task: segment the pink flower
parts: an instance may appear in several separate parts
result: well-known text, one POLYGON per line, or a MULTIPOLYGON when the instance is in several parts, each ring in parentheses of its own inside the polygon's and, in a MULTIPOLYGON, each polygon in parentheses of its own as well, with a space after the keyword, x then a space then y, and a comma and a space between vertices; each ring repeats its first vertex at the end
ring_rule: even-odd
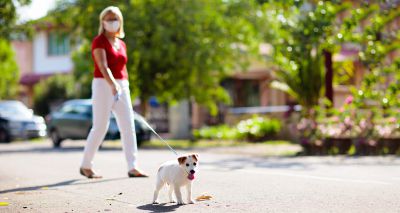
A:
POLYGON ((359 124, 360 126, 360 128, 365 129, 367 128, 367 121, 364 119, 362 119, 359 124))
POLYGON ((346 116, 344 120, 344 123, 349 126, 350 125, 352 125, 352 121, 350 117, 346 116))
POLYGON ((340 120, 338 116, 334 116, 333 118, 332 116, 332 121, 335 122, 339 122, 340 120))
POLYGON ((351 104, 352 103, 354 98, 352 97, 354 96, 349 95, 351 96, 348 96, 345 100, 345 104, 351 104))

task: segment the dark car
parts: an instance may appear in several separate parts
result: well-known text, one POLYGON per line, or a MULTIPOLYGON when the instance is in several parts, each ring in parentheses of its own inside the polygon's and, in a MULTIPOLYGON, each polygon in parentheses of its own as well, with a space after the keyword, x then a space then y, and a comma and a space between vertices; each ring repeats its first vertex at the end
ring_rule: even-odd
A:
MULTIPOLYGON (((61 105, 58 109, 54 111, 46 117, 48 129, 48 133, 52 140, 54 147, 59 147, 64 139, 86 139, 92 126, 92 101, 89 99, 76 99, 67 101, 61 105)), ((140 146, 141 142, 149 140, 151 135, 151 130, 146 125, 143 117, 136 112, 134 117, 135 121, 135 127, 138 146, 140 146)), ((111 139, 111 140, 120 138, 119 130, 114 116, 110 112, 110 122, 105 139, 111 139)))
POLYGON ((26 107, 22 102, 13 100, 7 101, 0 101, 0 142, 9 142, 15 139, 30 139, 35 138, 42 137, 46 136, 46 125, 44 119, 40 116, 34 115, 32 110, 26 107))

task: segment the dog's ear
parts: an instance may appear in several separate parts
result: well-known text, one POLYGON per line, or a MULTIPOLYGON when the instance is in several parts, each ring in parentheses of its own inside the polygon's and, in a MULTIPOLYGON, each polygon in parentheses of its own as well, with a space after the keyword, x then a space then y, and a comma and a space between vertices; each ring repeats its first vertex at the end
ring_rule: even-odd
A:
POLYGON ((186 156, 181 156, 183 157, 179 157, 178 160, 179 164, 183 164, 187 158, 186 156))
POLYGON ((193 154, 191 155, 194 160, 197 161, 198 161, 198 157, 199 158, 198 154, 193 154))

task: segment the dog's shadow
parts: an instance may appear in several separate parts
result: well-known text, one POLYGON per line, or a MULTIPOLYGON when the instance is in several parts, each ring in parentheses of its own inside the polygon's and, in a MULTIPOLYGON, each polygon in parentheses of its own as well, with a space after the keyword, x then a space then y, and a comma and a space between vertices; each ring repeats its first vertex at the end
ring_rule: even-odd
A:
POLYGON ((161 204, 148 204, 136 207, 138 208, 138 209, 151 211, 152 212, 171 212, 176 211, 176 209, 183 205, 179 205, 170 203, 163 203, 161 204))

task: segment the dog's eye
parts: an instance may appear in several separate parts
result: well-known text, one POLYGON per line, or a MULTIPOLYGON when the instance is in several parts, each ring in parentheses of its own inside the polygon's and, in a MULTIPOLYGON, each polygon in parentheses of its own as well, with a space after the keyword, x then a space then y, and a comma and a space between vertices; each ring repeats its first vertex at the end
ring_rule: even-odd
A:
POLYGON ((187 164, 186 162, 186 166, 189 166, 188 162, 187 164))
POLYGON ((196 166, 196 163, 194 161, 193 165, 196 166))

